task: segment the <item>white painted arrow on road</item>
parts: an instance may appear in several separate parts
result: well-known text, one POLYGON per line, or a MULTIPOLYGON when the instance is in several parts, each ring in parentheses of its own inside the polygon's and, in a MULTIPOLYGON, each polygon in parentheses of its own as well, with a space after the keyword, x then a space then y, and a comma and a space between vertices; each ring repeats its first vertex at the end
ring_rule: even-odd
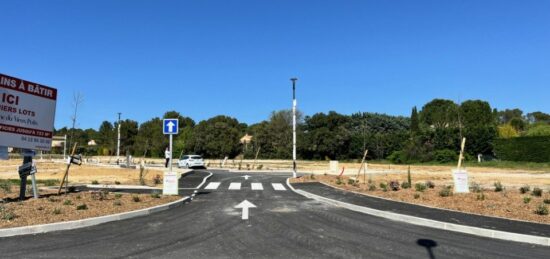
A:
POLYGON ((170 132, 174 132, 174 127, 177 125, 175 124, 171 121, 170 120, 167 124, 168 130, 170 132))
POLYGON ((235 207, 237 209, 242 208, 242 220, 248 220, 249 218, 249 208, 256 208, 256 206, 248 201, 246 200, 245 200, 239 204, 235 207))
POLYGON ((248 180, 248 178, 252 177, 248 175, 244 175, 246 176, 241 176, 245 178, 245 180, 248 180))

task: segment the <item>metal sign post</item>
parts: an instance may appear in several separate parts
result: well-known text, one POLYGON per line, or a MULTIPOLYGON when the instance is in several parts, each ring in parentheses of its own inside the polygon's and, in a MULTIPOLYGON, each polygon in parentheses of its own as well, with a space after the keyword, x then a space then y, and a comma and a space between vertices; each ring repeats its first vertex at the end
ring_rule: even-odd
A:
POLYGON ((169 160, 169 171, 172 172, 172 167, 173 147, 173 135, 178 134, 179 130, 179 124, 178 119, 164 119, 163 122, 163 134, 168 135, 169 135, 169 151, 170 155, 169 160))

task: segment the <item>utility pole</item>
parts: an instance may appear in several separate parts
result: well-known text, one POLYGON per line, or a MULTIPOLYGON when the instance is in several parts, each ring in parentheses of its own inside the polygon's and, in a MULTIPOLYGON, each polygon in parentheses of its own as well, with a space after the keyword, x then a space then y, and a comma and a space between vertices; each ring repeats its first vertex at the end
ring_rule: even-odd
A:
POLYGON ((297 177, 296 154, 296 107, 297 105, 295 91, 295 84, 298 79, 296 78, 291 78, 293 90, 293 105, 292 109, 293 117, 293 177, 295 178, 297 177))
POLYGON ((118 116, 118 129, 117 146, 117 164, 119 164, 120 148, 120 138, 121 124, 120 122, 121 114, 119 111, 118 116))

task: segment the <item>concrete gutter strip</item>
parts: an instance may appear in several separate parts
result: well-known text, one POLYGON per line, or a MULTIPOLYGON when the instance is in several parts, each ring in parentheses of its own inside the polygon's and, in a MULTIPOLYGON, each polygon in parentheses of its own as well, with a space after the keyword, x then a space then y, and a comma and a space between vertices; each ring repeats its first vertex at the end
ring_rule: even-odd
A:
POLYGON ((526 243, 546 246, 550 246, 550 238, 530 235, 520 234, 481 228, 461 225, 422 218, 369 208, 335 200, 324 197, 301 190, 297 190, 292 187, 287 178, 287 184, 291 190, 305 197, 354 211, 405 223, 421 226, 444 230, 451 231, 496 239, 526 243))
POLYGON ((0 237, 6 237, 24 235, 44 233, 56 231, 76 229, 97 225, 104 223, 128 219, 143 216, 173 208, 179 206, 191 198, 189 197, 184 197, 182 199, 169 203, 149 208, 139 210, 116 214, 85 219, 73 221, 53 223, 49 224, 20 227, 4 229, 0 229, 0 237))

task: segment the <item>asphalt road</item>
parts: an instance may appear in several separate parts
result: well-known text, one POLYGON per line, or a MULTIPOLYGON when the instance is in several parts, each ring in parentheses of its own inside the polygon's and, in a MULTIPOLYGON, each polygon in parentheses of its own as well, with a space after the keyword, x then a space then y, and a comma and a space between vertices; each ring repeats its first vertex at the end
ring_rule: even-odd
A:
POLYGON ((180 207, 148 216, 104 224, 83 229, 0 239, 0 257, 5 258, 549 258, 550 248, 485 238, 415 226, 391 221, 319 203, 305 198, 289 190, 285 183, 286 175, 270 175, 250 173, 251 177, 246 181, 241 174, 216 172, 203 187, 212 190, 201 190, 192 202, 180 207), (233 208, 246 199, 258 207, 250 208, 250 220, 242 220, 242 210, 233 208), (251 183, 261 183, 262 190, 252 190, 251 183), (236 183, 241 183, 239 190, 236 183), (285 190, 280 190, 281 183, 285 190))

